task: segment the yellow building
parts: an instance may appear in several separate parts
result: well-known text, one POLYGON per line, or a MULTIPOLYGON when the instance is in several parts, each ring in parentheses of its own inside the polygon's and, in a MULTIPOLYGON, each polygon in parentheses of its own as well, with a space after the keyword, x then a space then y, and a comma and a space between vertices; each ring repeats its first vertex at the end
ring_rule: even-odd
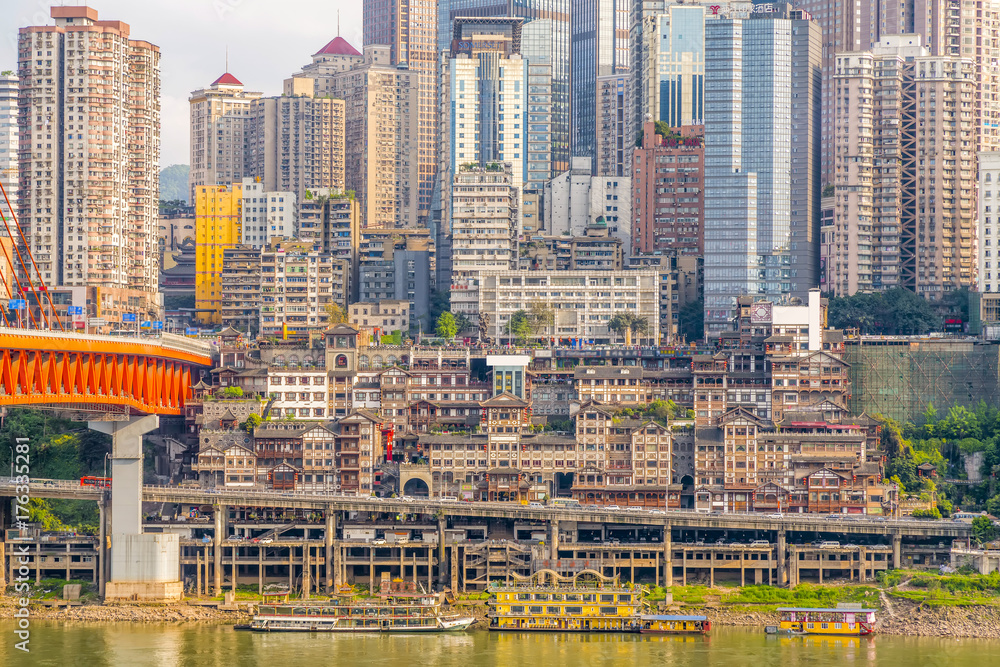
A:
POLYGON ((223 252, 239 244, 241 233, 241 220, 242 184, 234 183, 229 187, 221 185, 211 186, 196 186, 195 192, 196 292, 196 306, 199 320, 205 325, 221 324, 223 252))

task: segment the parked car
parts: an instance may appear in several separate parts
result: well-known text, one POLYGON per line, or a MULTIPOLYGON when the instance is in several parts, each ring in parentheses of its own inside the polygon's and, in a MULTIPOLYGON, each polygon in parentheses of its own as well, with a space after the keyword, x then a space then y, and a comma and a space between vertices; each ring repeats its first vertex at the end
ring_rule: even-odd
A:
POLYGON ((768 518, 773 519, 784 519, 783 514, 779 513, 773 513, 768 515, 768 518))
POLYGON ((374 539, 372 542, 373 545, 386 545, 387 541, 383 538, 377 538, 379 539, 374 539))
POLYGON ((260 544, 270 544, 274 542, 273 538, 267 537, 259 539, 260 544))
POLYGON ((604 509, 608 511, 619 511, 622 509, 618 506, 616 505, 613 505, 609 506, 605 506, 604 509))
POLYGON ((458 498, 457 497, 449 496, 443 496, 439 499, 443 502, 458 502, 458 498))
POLYGON ((233 534, 235 535, 231 535, 227 538, 228 540, 229 541, 245 541, 245 537, 241 535, 237 535, 233 534))
POLYGON ((544 508, 544 506, 541 502, 533 501, 528 503, 528 507, 531 508, 544 508))
POLYGON ((627 508, 626 506, 626 511, 635 512, 642 511, 643 509, 642 507, 636 506, 628 506, 627 508))
POLYGON ((771 543, 766 540, 753 540, 749 546, 754 548, 763 547, 769 547, 771 543))

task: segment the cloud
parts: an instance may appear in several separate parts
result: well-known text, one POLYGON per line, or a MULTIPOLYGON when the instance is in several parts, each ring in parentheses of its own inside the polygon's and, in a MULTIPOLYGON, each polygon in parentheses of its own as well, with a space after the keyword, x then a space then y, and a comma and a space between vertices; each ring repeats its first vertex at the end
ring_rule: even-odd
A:
MULTIPOLYGON (((189 113, 187 100, 191 91, 207 86, 225 70, 227 46, 229 54, 229 70, 250 89, 272 95, 280 93, 283 80, 310 61, 310 56, 337 34, 338 9, 340 13, 340 34, 360 49, 362 41, 362 2, 358 0, 287 0, 281 3, 270 0, 173 0, 169 3, 137 2, 133 0, 91 0, 88 4, 99 12, 101 19, 123 21, 131 26, 131 37, 155 43, 161 50, 161 166, 189 163, 189 113)), ((16 28, 28 25, 53 25, 48 17, 50 3, 31 0, 5 0, 5 16, 16 20, 5 21, 0 36, 0 69, 16 69, 16 28)))

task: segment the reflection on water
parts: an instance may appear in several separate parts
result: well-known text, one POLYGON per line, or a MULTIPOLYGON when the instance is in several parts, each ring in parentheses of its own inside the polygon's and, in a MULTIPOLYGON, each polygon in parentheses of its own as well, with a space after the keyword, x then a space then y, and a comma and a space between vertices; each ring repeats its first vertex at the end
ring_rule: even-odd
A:
POLYGON ((759 631, 718 627, 709 635, 645 635, 475 632, 437 635, 347 635, 290 633, 260 634, 233 631, 230 626, 214 624, 75 624, 33 621, 30 656, 13 649, 13 624, 5 620, 0 625, 0 666, 47 665, 62 667, 322 667, 342 665, 346 667, 493 667, 571 665, 648 665, 658 667, 705 665, 763 667, 831 667, 843 665, 876 665, 880 667, 985 667, 1000 663, 1000 641, 893 637, 774 637, 759 631))

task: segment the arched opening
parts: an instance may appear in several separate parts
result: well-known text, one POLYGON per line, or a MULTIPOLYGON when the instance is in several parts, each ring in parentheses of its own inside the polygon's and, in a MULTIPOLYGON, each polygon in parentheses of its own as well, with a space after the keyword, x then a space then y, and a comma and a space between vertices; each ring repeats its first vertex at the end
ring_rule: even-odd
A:
POLYGON ((429 489, 427 483, 423 480, 419 478, 412 478, 405 483, 403 490, 403 494, 407 496, 422 497, 429 497, 429 489))
POLYGON ((572 488, 574 480, 574 473, 567 473, 557 472, 554 474, 555 488, 553 489, 555 497, 572 497, 572 488))
POLYGON ((358 358, 359 369, 366 370, 369 368, 369 359, 367 355, 360 355, 358 358))
POLYGON ((336 356, 335 360, 335 364, 337 368, 347 368, 347 359, 346 355, 341 354, 336 356))

